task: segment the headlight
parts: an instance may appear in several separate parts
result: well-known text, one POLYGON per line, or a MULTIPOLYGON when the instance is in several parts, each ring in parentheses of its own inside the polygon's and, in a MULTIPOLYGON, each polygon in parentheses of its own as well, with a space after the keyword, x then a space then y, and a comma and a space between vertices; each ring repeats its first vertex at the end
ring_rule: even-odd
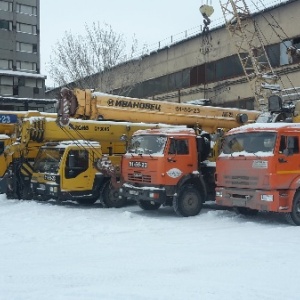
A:
POLYGON ((273 202, 273 195, 261 195, 261 201, 273 202))
POLYGON ((222 192, 220 191, 216 191, 216 197, 222 197, 222 192))
POLYGON ((149 195, 150 198, 158 199, 159 197, 159 193, 150 192, 149 195))

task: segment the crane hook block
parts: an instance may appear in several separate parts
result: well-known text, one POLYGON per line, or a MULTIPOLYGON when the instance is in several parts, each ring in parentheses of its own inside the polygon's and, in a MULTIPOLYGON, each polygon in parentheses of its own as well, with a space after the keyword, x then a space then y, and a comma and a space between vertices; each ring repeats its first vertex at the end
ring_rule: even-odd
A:
POLYGON ((202 14, 202 16, 210 17, 213 13, 214 12, 214 8, 211 6, 204 4, 205 5, 201 5, 199 9, 201 14, 202 14))

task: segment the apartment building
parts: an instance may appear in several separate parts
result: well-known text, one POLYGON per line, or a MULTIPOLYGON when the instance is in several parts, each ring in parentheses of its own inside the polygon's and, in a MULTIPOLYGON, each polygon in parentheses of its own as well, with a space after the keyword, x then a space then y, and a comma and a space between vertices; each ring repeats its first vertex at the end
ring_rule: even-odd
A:
POLYGON ((40 0, 0 0, 0 96, 5 97, 28 98, 38 98, 40 99, 45 97, 45 82, 46 76, 40 74, 40 0))

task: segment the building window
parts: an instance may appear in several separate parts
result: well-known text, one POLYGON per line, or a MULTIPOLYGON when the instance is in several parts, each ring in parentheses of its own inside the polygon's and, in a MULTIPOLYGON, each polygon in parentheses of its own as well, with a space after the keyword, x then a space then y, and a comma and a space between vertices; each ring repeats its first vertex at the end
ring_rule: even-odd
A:
POLYGON ((17 70, 31 71, 35 71, 36 73, 37 69, 37 64, 32 62, 17 61, 17 70))
POLYGON ((25 78, 25 83, 24 85, 28 87, 38 88, 42 88, 42 80, 34 78, 25 78))
MULTIPOLYGON (((300 37, 296 37, 298 38, 294 38, 291 42, 291 45, 289 46, 293 46, 296 49, 300 49, 300 37)), ((297 55, 292 55, 292 59, 291 59, 290 63, 295 63, 299 64, 300 62, 300 57, 297 55)))
POLYGON ((0 59, 0 69, 2 69, 11 70, 12 68, 12 60, 10 60, 0 59))
POLYGON ((0 29, 9 30, 11 31, 12 29, 12 22, 10 21, 4 20, 0 20, 0 29))
POLYGON ((32 15, 37 15, 37 7, 32 6, 28 5, 21 4, 17 4, 17 12, 20 13, 32 15))
POLYGON ((13 86, 13 77, 5 76, 1 76, 0 79, 0 84, 2 85, 13 86))
POLYGON ((6 96, 9 96, 13 95, 13 87, 11 86, 4 86, 0 85, 0 95, 4 96, 8 95, 6 96))
POLYGON ((186 69, 179 71, 168 75, 168 92, 177 90, 191 86, 190 85, 190 69, 186 69))
POLYGON ((12 11, 12 3, 10 2, 4 1, 0 1, 0 10, 8 11, 12 11))
POLYGON ((34 25, 27 24, 23 23, 17 23, 17 31, 20 32, 25 33, 32 34, 36 35, 37 33, 37 27, 34 25))
POLYGON ((17 42, 16 45, 16 50, 22 52, 32 53, 36 53, 37 51, 37 46, 36 44, 32 44, 26 43, 17 42))

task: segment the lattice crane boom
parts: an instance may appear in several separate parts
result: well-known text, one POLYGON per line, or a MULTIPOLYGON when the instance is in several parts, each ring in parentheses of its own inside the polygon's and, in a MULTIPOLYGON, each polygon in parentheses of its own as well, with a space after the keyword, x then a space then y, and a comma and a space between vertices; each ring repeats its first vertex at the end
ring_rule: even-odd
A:
POLYGON ((278 84, 279 77, 275 74, 270 62, 257 24, 255 20, 251 15, 245 0, 230 0, 222 1, 220 0, 220 4, 227 28, 232 38, 237 50, 237 54, 240 60, 243 70, 253 92, 256 102, 256 107, 264 112, 267 108, 268 98, 274 90, 280 90, 280 86, 278 84))

